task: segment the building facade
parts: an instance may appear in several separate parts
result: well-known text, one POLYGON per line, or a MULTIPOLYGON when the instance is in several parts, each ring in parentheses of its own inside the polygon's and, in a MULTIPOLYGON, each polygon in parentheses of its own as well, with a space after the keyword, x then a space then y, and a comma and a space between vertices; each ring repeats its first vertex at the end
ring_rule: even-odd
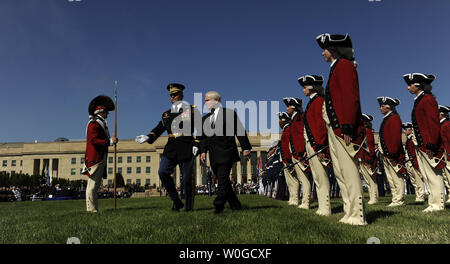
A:
MULTIPOLYGON (((48 172, 52 178, 62 178, 72 180, 85 179, 86 176, 81 174, 84 162, 86 142, 82 140, 74 140, 76 141, 20 143, 0 143, 0 158, 1 164, 0 171, 5 171, 11 174, 18 173, 33 175, 41 175, 48 172)), ((158 174, 160 158, 168 138, 164 135, 152 144, 138 144, 133 140, 120 140, 117 146, 117 172, 123 175, 125 184, 137 184, 143 186, 148 185, 156 187, 161 185, 158 174)), ((230 176, 235 183, 250 183, 252 179, 256 181, 258 159, 266 160, 266 152, 273 141, 279 138, 280 134, 271 134, 266 136, 249 134, 249 138, 253 148, 251 154, 251 158, 247 161, 243 158, 234 165, 230 176)), ((113 186, 114 148, 110 146, 107 163, 107 179, 103 181, 103 185, 113 186)), ((206 184, 205 167, 201 165, 198 156, 194 168, 194 177, 196 186, 206 184)), ((178 166, 173 177, 178 187, 180 180, 180 172, 178 166)))

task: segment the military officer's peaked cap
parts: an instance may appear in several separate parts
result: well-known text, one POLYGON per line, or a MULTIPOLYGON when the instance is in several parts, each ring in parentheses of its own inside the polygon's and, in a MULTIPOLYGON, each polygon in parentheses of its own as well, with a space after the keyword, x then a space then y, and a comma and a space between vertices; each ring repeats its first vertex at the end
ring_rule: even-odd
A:
POLYGON ((287 107, 288 106, 295 106, 302 107, 302 100, 299 98, 290 97, 287 97, 283 98, 283 100, 287 107))
POLYGON ((324 80, 323 76, 313 75, 304 75, 306 76, 299 77, 298 80, 299 84, 302 86, 322 85, 324 80))
POLYGON ((334 34, 325 33, 316 37, 316 40, 319 46, 323 49, 325 49, 329 47, 343 47, 352 48, 352 42, 350 37, 348 33, 346 35, 334 34))
POLYGON ((100 95, 96 97, 90 102, 88 109, 89 115, 94 115, 98 113, 106 110, 107 111, 113 111, 115 110, 115 106, 113 100, 109 97, 105 95, 100 95))
POLYGON ((447 113, 450 112, 450 107, 448 106, 439 105, 438 108, 439 106, 439 112, 447 113))
POLYGON ((289 120, 290 118, 288 113, 286 112, 278 112, 277 114, 280 120, 289 120))
POLYGON ((413 128, 413 126, 411 122, 406 122, 402 123, 402 128, 404 129, 409 128, 413 128))
POLYGON ((373 121, 373 116, 368 114, 362 114, 364 120, 368 122, 369 122, 373 121))
POLYGON ((416 73, 411 73, 403 75, 403 77, 406 83, 409 85, 417 83, 420 84, 431 84, 435 79, 436 78, 435 75, 430 74, 416 73))
POLYGON ((170 95, 180 92, 182 92, 185 88, 185 86, 181 84, 177 83, 172 83, 167 86, 167 90, 168 90, 170 95))
POLYGON ((387 105, 394 106, 394 107, 400 104, 400 100, 399 99, 395 99, 390 97, 378 97, 377 99, 380 106, 383 105, 387 105))

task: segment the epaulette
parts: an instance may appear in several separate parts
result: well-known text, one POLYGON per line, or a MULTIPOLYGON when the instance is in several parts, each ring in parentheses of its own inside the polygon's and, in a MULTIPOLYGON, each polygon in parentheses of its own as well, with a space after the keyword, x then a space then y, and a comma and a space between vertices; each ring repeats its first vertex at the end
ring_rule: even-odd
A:
POLYGON ((164 119, 169 117, 171 112, 171 109, 168 110, 164 112, 163 111, 162 118, 164 119))

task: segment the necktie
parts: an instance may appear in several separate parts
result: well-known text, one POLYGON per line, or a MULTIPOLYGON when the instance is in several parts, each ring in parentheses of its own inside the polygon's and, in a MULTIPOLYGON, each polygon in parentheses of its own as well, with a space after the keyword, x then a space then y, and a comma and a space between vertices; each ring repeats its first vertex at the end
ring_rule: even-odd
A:
POLYGON ((213 107, 211 110, 211 120, 210 118, 211 128, 214 129, 215 129, 215 116, 214 114, 215 110, 213 107))

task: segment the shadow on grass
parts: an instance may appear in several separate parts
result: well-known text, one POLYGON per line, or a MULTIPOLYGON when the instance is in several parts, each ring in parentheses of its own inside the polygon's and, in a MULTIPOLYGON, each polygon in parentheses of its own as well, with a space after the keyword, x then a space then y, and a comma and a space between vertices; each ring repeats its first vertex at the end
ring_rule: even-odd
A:
POLYGON ((382 218, 389 217, 396 214, 396 212, 389 211, 377 210, 375 211, 371 211, 366 214, 366 219, 368 223, 369 224, 373 223, 377 218, 382 218))
POLYGON ((126 211, 143 210, 157 209, 161 209, 164 207, 148 206, 143 206, 139 207, 132 207, 122 208, 118 207, 117 209, 111 208, 109 208, 102 211, 106 212, 122 211, 126 211))
POLYGON ((344 212, 343 207, 343 205, 339 205, 341 206, 332 207, 331 209, 331 213, 333 214, 340 213, 344 212))
MULTIPOLYGON (((245 205, 242 205, 242 208, 239 210, 237 211, 255 210, 267 209, 276 208, 282 208, 282 206, 277 206, 273 205, 267 206, 254 206, 250 207, 245 205)), ((195 208, 195 211, 210 211, 215 210, 215 207, 213 206, 211 207, 209 207, 195 208)), ((226 209, 230 209, 229 206, 225 206, 226 209)))
POLYGON ((282 206, 269 205, 267 206, 257 206, 251 207, 244 205, 243 205, 241 210, 258 210, 265 209, 278 208, 282 208, 282 206))

